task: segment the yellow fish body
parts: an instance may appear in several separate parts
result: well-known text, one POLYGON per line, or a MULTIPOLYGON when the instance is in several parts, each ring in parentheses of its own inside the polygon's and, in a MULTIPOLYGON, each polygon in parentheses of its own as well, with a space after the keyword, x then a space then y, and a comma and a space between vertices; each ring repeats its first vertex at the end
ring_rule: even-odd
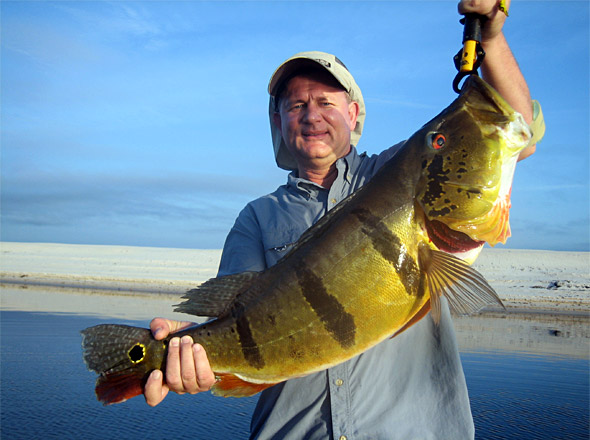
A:
MULTIPOLYGON (((217 318, 174 335, 188 334, 205 347, 212 367, 218 378, 212 392, 226 396, 247 396, 282 381, 320 371, 345 361, 406 329, 431 310, 434 321, 440 318, 440 296, 445 294, 454 312, 469 313, 499 299, 483 277, 455 254, 471 262, 485 243, 504 242, 509 234, 508 217, 512 176, 519 152, 528 144, 531 134, 524 120, 483 80, 473 76, 467 79, 460 96, 446 109, 412 136, 392 159, 364 186, 345 200, 306 232, 290 252, 274 266, 260 273, 250 272, 215 278, 188 292, 178 311, 217 318)), ((141 393, 144 382, 154 368, 164 369, 168 339, 156 342, 148 329, 106 324, 83 330, 84 359, 90 369, 100 374, 96 388, 97 398, 105 404, 120 402, 141 393)))

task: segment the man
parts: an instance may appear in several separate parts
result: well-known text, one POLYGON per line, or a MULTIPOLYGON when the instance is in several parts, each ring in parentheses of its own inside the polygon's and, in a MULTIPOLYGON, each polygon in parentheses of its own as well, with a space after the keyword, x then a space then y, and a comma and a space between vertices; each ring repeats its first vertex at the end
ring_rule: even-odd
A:
MULTIPOLYGON (((465 382, 449 312, 445 306, 439 327, 425 318, 398 337, 387 340, 352 360, 322 372, 278 384, 262 392, 254 414, 251 427, 253 438, 356 438, 438 438, 459 439, 475 437, 465 382)), ((273 193, 249 203, 239 216, 226 241, 220 266, 219 276, 248 270, 261 271, 276 263, 304 231, 340 201, 364 184, 398 148, 399 144, 373 157, 358 154, 355 147, 361 134, 365 115, 362 95, 352 76, 340 61, 332 55, 319 52, 307 52, 295 56, 283 63, 272 76, 269 86, 271 128, 277 163, 282 168, 293 170, 286 184, 273 193)), ((527 121, 531 123, 533 110, 527 86, 501 32, 505 17, 495 0, 462 2, 458 5, 460 13, 475 12, 489 16, 482 33, 482 45, 487 53, 481 73, 527 121)), ((146 402, 155 406, 164 399, 169 390, 181 393, 196 393, 207 390, 216 382, 203 348, 187 337, 171 339, 164 384, 161 371, 153 372, 145 387, 146 402)), ((155 318, 150 326, 158 340, 191 323, 155 318)), ((521 158, 531 155, 534 150, 534 145, 521 152, 521 158)))

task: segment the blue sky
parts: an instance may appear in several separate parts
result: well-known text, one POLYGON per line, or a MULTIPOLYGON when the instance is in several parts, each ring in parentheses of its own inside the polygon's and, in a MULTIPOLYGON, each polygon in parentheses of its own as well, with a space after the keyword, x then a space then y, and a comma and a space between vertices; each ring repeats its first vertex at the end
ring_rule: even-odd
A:
MULTIPOLYGON (((1 1, 1 241, 78 243, 201 248, 220 248, 239 211, 249 200, 272 191, 286 180, 286 173, 274 166, 268 118, 266 86, 272 72, 289 55, 304 50, 321 50, 334 53, 350 68, 364 93, 368 117, 358 150, 374 153, 407 137, 456 98, 450 86, 456 72, 451 59, 461 46, 462 30, 454 1, 279 1, 177 2, 1 1)), ((536 154, 518 165, 513 188, 511 220, 513 235, 505 247, 564 250, 589 250, 589 3, 585 1, 513 1, 505 31, 534 97, 542 103, 548 131, 536 154)))

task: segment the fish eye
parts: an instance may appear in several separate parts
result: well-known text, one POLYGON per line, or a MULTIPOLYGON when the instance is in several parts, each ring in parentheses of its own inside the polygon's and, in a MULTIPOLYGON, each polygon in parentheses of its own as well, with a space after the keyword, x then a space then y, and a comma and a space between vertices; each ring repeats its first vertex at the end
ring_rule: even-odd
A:
POLYGON ((432 148, 436 150, 438 150, 444 147, 446 142, 446 140, 445 136, 441 133, 435 133, 437 132, 433 133, 429 133, 429 143, 432 148))

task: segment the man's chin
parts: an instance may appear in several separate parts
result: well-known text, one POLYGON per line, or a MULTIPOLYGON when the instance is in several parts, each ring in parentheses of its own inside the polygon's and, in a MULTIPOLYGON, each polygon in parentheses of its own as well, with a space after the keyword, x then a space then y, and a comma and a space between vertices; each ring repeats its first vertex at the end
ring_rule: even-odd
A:
MULTIPOLYGON (((299 147, 294 155, 297 158, 307 161, 313 161, 330 162, 330 164, 334 162, 338 159, 347 155, 351 149, 350 145, 346 148, 336 148, 330 143, 319 140, 314 140, 312 141, 308 141, 304 143, 299 147)), ((292 155, 293 151, 291 151, 292 155)))

